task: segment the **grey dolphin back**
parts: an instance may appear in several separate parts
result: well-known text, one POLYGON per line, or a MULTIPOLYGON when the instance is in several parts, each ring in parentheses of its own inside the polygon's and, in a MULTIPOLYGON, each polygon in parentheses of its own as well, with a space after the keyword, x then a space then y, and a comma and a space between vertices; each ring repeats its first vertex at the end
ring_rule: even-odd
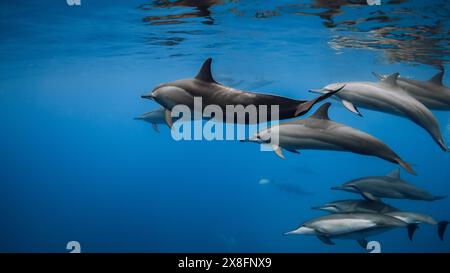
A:
POLYGON ((436 85, 441 86, 443 86, 443 79, 444 73, 445 73, 443 69, 440 71, 435 75, 431 78, 430 79, 428 82, 429 82, 436 85))

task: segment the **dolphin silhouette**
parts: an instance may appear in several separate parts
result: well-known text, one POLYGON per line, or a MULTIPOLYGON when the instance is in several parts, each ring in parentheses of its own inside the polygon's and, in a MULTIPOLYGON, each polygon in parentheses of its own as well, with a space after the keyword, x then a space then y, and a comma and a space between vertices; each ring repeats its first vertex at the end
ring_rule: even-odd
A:
POLYGON ((289 232, 286 232, 285 235, 311 235, 315 236, 325 244, 333 245, 335 244, 331 239, 340 239, 355 240, 362 246, 366 248, 367 243, 366 238, 372 236, 397 228, 407 228, 410 240, 412 240, 414 233, 417 228, 417 224, 410 224, 391 216, 381 214, 367 213, 349 213, 341 214, 330 214, 307 221, 298 228, 289 232))
POLYGON ((333 190, 341 190, 360 194, 368 200, 377 201, 381 198, 406 199, 413 200, 433 201, 445 198, 447 196, 434 196, 428 192, 413 185, 405 181, 400 178, 400 169, 395 169, 385 176, 372 176, 355 179, 345 183, 342 186, 332 187, 333 190))
MULTIPOLYGON (((227 121, 225 118, 231 116, 234 123, 240 123, 236 116, 240 113, 245 117, 245 123, 254 123, 249 117, 245 115, 245 111, 241 109, 235 109, 231 112, 226 106, 255 106, 258 112, 255 118, 256 122, 260 122, 261 118, 259 112, 260 106, 279 106, 279 119, 287 119, 302 115, 306 113, 317 103, 331 96, 340 90, 339 88, 326 94, 323 94, 309 101, 305 100, 297 100, 275 95, 249 92, 240 90, 225 86, 215 81, 211 72, 211 67, 212 59, 208 58, 203 64, 195 78, 180 80, 161 84, 155 88, 149 93, 140 97, 154 100, 165 108, 165 119, 168 126, 172 128, 171 111, 176 105, 183 105, 188 107, 192 112, 194 109, 194 97, 201 98, 203 110, 209 105, 218 105, 224 113, 222 121, 227 121)), ((271 116, 271 111, 268 111, 267 118, 262 121, 273 120, 276 118, 271 116)))
POLYGON ((399 164, 409 172, 415 174, 414 170, 404 161, 390 148, 380 140, 366 133, 344 125, 330 120, 328 114, 330 103, 325 103, 310 117, 282 123, 269 127, 261 131, 246 141, 261 143, 273 143, 272 148, 277 155, 284 159, 282 149, 299 154, 298 150, 306 149, 323 150, 347 151, 359 154, 378 157, 391 162, 399 164))

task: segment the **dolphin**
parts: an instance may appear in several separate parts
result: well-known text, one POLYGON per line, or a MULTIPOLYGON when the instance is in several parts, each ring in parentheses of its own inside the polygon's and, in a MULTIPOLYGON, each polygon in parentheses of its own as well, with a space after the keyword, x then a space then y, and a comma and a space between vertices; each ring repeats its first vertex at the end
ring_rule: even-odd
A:
MULTIPOLYGON (((326 94, 323 94, 309 101, 305 100, 297 100, 284 97, 266 94, 249 92, 240 90, 225 86, 215 81, 211 72, 211 67, 212 59, 208 58, 203 64, 198 73, 194 78, 175 81, 161 84, 156 87, 149 93, 140 97, 154 100, 165 108, 165 119, 168 126, 172 128, 171 111, 176 105, 184 105, 194 112, 194 97, 201 98, 203 110, 209 105, 215 105, 219 106, 224 114, 223 121, 230 116, 235 123, 240 123, 236 116, 236 112, 245 116, 244 110, 236 109, 227 111, 227 106, 235 106, 239 105, 244 107, 251 106, 255 106, 258 112, 255 118, 257 121, 262 121, 259 112, 260 106, 279 106, 279 119, 287 119, 302 115, 306 113, 317 103, 331 96, 340 90, 338 89, 326 94)), ((266 121, 275 119, 275 117, 271 117, 271 111, 268 111, 266 121)), ((245 123, 251 123, 250 119, 246 116, 245 123)))
POLYGON ((384 214, 389 216, 394 217, 406 223, 411 224, 422 224, 422 223, 431 225, 436 226, 437 224, 437 231, 440 241, 444 241, 445 230, 446 230, 448 225, 450 222, 448 221, 442 221, 438 222, 431 217, 431 216, 424 214, 415 212, 397 211, 392 211, 384 214))
POLYGON ((437 229, 438 235, 441 241, 445 240, 444 239, 444 235, 447 227, 449 223, 449 221, 442 221, 438 222, 434 219, 431 216, 419 213, 411 212, 396 211, 392 211, 384 214, 398 219, 409 224, 419 224, 423 223, 433 225, 437 225, 437 229))
MULTIPOLYGON (((450 88, 444 86, 443 82, 444 70, 442 70, 427 81, 421 81, 400 77, 397 78, 397 84, 405 91, 423 104, 430 109, 437 110, 450 110, 450 88)), ((386 79, 390 75, 383 75, 373 72, 374 75, 380 80, 386 79)))
POLYGON ((395 228, 407 228, 410 240, 412 240, 414 233, 417 228, 417 224, 410 224, 391 216, 381 214, 365 213, 347 213, 343 214, 330 214, 307 221, 298 228, 294 230, 284 233, 286 235, 311 235, 315 236, 325 244, 333 245, 335 244, 331 239, 344 239, 355 240, 366 249, 367 243, 366 238, 372 236, 380 234, 395 228))
POLYGON ((341 190, 351 192, 358 193, 368 200, 375 201, 379 201, 380 198, 407 199, 414 200, 434 201, 445 198, 447 196, 434 196, 426 191, 415 186, 405 181, 400 178, 400 169, 396 169, 385 176, 372 176, 359 178, 345 183, 341 186, 333 187, 330 189, 337 190, 341 190))
POLYGON ((443 139, 438 121, 430 110, 418 100, 411 96, 400 87, 397 80, 399 74, 395 73, 384 79, 379 82, 356 82, 336 83, 330 84, 321 89, 309 90, 312 92, 325 94, 332 90, 338 86, 344 88, 334 95, 341 100, 343 104, 348 110, 361 116, 358 107, 360 107, 387 113, 407 118, 426 130, 443 151, 450 151, 443 139))
POLYGON ((344 125, 330 120, 328 114, 330 103, 325 103, 310 117, 277 124, 261 131, 249 139, 243 141, 262 143, 271 143, 273 151, 280 157, 285 159, 281 149, 296 153, 300 153, 297 150, 305 149, 347 151, 364 155, 375 156, 391 162, 399 164, 409 172, 415 175, 415 173, 408 163, 404 162, 396 153, 380 140, 366 133, 344 125))
POLYGON ((135 118, 134 119, 138 120, 142 120, 148 122, 152 124, 152 128, 157 132, 159 133, 160 132, 158 127, 157 124, 165 124, 165 110, 164 108, 160 108, 148 112, 142 115, 135 118))
POLYGON ((395 212, 399 210, 391 206, 382 202, 373 201, 356 199, 349 199, 347 200, 340 200, 327 203, 323 205, 319 206, 312 207, 312 209, 321 210, 331 213, 380 213, 382 214, 390 212, 395 212))

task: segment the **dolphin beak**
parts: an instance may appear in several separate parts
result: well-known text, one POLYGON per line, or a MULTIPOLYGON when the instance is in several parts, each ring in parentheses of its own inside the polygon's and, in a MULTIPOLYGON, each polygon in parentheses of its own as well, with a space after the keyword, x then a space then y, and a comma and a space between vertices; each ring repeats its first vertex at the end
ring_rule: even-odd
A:
POLYGON ((146 118, 145 114, 143 115, 132 118, 135 120, 144 120, 146 118))
POLYGON ((241 142, 260 142, 260 141, 257 136, 253 136, 247 139, 243 139, 239 141, 241 142))
POLYGON ((313 93, 324 94, 329 92, 330 91, 323 88, 319 88, 321 89, 310 89, 309 92, 313 93))
POLYGON ((312 207, 311 208, 311 209, 316 210, 321 210, 324 208, 321 206, 314 206, 312 207))
POLYGON ((329 189, 333 190, 342 190, 346 187, 340 186, 334 186, 329 189))
POLYGON ((154 98, 154 97, 153 93, 149 93, 149 94, 142 95, 141 98, 146 99, 148 99, 153 100, 154 98))
POLYGON ((285 235, 291 235, 295 234, 295 230, 293 231, 291 231, 283 233, 283 235, 287 236, 285 235))

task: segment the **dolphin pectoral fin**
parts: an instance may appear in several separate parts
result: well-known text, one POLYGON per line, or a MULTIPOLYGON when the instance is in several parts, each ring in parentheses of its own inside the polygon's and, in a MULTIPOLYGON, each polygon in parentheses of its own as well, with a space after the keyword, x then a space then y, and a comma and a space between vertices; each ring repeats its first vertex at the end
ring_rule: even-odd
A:
POLYGON ((165 121, 167 125, 170 129, 173 127, 173 121, 171 115, 171 111, 166 109, 164 115, 165 113, 165 121))
POLYGON ((368 243, 366 239, 362 238, 363 239, 358 239, 357 241, 360 246, 365 249, 367 249, 367 245, 368 243))
POLYGON ((444 71, 445 70, 442 70, 439 72, 430 79, 429 82, 436 85, 441 86, 443 86, 442 79, 443 81, 444 71))
POLYGON ((308 112, 315 104, 324 100, 334 95, 345 87, 345 85, 343 85, 339 88, 334 90, 332 90, 325 94, 319 96, 311 100, 306 102, 302 102, 298 105, 296 110, 295 115, 296 116, 302 115, 308 112))
POLYGON ((375 196, 372 194, 368 192, 361 192, 362 198, 363 196, 366 200, 370 201, 374 201, 378 202, 381 200, 376 196, 375 196))
POLYGON ((283 154, 282 151, 281 147, 278 145, 274 145, 276 144, 272 145, 272 148, 276 155, 282 159, 286 159, 283 154))
POLYGON ((158 134, 160 131, 156 123, 152 123, 152 127, 158 134))
POLYGON ((407 227, 408 233, 408 237, 412 242, 413 238, 415 232, 418 228, 419 227, 418 224, 412 223, 414 224, 409 224, 407 227))
POLYGON ((444 241, 444 235, 447 227, 449 223, 449 221, 442 221, 440 222, 439 222, 437 226, 438 226, 438 235, 441 241, 444 241))
POLYGON ((346 100, 342 100, 342 102, 345 108, 354 113, 360 116, 362 116, 362 115, 359 111, 355 105, 350 102, 346 100))
POLYGON ((330 245, 335 245, 335 243, 328 237, 324 235, 317 235, 317 238, 325 244, 330 245))
POLYGON ((298 150, 285 148, 284 149, 292 153, 300 154, 300 152, 298 150))

